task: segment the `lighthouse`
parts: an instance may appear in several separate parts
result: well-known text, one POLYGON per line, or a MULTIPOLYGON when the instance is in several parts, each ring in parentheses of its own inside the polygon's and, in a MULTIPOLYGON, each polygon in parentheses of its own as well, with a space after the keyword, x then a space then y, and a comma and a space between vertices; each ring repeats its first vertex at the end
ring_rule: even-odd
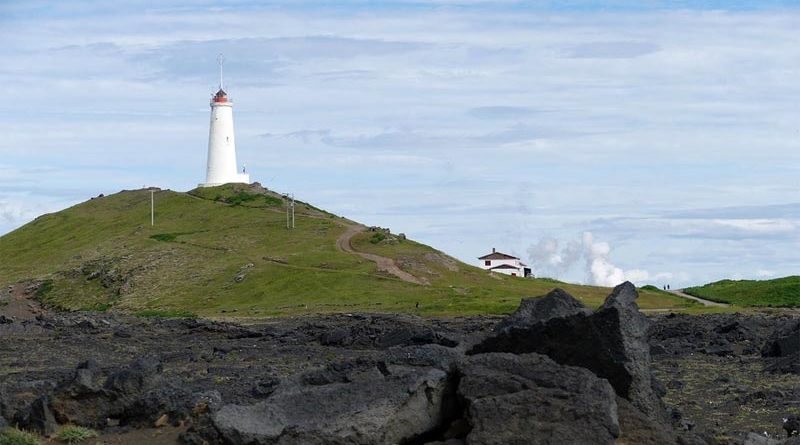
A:
POLYGON ((219 65, 219 89, 212 97, 210 103, 211 110, 207 162, 206 182, 199 186, 204 187, 211 187, 231 183, 249 183, 249 175, 243 171, 239 174, 236 158, 232 103, 223 88, 222 75, 222 67, 224 60, 221 54, 218 59, 219 65))

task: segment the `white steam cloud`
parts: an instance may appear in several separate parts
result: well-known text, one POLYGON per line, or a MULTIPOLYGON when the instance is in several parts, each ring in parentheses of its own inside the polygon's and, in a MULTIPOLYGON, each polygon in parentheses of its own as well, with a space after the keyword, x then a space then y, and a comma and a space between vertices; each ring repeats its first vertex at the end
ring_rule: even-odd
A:
POLYGON ((562 242, 553 238, 545 238, 533 245, 528 250, 529 258, 534 268, 534 273, 539 276, 549 276, 557 278, 567 272, 571 267, 582 259, 585 260, 585 266, 588 280, 593 284, 600 286, 615 286, 625 281, 630 281, 638 284, 650 280, 669 279, 673 277, 671 273, 650 274, 647 270, 637 269, 625 270, 613 264, 610 257, 611 247, 607 242, 596 241, 591 232, 584 232, 581 239, 562 242))

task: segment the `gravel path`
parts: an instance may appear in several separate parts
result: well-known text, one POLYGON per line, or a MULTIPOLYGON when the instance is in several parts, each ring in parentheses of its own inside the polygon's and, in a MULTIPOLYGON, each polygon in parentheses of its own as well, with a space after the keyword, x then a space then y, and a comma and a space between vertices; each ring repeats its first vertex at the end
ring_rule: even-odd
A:
POLYGON ((361 256, 361 257, 376 263, 379 270, 386 272, 404 281, 421 285, 425 285, 429 284, 411 274, 403 270, 397 265, 393 259, 374 254, 356 251, 353 247, 351 241, 354 236, 366 230, 366 227, 357 225, 348 225, 346 230, 337 240, 337 246, 341 251, 361 256))
POLYGON ((716 302, 704 299, 684 293, 682 288, 681 289, 673 290, 667 291, 673 294, 680 297, 696 301, 706 306, 713 307, 729 307, 731 304, 716 302))

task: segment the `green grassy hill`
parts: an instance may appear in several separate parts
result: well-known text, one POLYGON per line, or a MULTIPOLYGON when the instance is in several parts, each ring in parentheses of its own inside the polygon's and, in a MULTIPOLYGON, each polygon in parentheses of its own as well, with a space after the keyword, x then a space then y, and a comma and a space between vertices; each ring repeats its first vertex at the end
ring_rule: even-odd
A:
POLYGON ((699 297, 714 301, 752 307, 800 307, 800 275, 768 280, 724 280, 696 287, 686 288, 683 292, 699 297))
MULTIPOLYGON (((391 258, 401 269, 425 284, 415 284, 379 270, 375 262, 340 248, 342 234, 360 225, 298 201, 296 209, 296 229, 287 230, 283 196, 257 186, 229 185, 187 192, 155 191, 156 225, 150 226, 150 190, 125 191, 111 196, 99 197, 57 213, 45 215, 0 239, 0 286, 34 279, 45 282, 37 292, 44 303, 67 309, 118 310, 148 314, 189 313, 206 316, 234 316, 251 317, 318 312, 392 311, 424 314, 493 314, 513 311, 521 297, 541 295, 559 285, 592 307, 601 304, 609 289, 566 284, 544 279, 535 280, 495 275, 458 261, 430 247, 384 232, 359 231, 349 242, 355 250, 391 258)), ((687 301, 663 293, 644 290, 639 304, 645 308, 686 307, 687 301)))

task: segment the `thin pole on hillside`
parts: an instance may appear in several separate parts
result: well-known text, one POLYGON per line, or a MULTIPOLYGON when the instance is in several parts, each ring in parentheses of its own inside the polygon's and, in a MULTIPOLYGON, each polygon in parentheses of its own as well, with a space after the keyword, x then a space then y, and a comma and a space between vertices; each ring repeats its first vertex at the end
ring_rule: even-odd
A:
POLYGON ((154 190, 152 189, 150 190, 151 194, 151 226, 154 226, 154 190))
POLYGON ((283 195, 287 205, 286 210, 286 229, 295 229, 295 204, 294 197, 293 193, 288 193, 283 195))

